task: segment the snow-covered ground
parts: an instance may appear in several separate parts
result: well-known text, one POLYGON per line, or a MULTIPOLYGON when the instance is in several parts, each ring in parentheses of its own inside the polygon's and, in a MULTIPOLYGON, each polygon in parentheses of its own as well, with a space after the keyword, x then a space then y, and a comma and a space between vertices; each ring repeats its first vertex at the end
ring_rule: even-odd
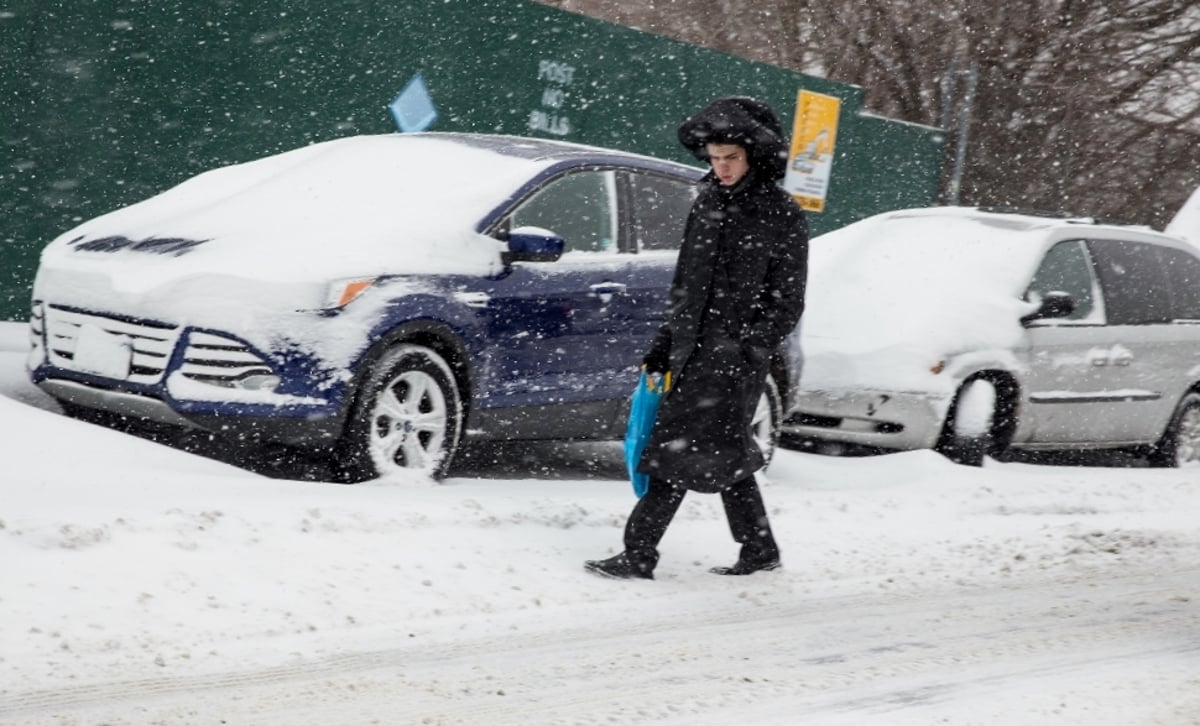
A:
POLYGON ((438 485, 419 479, 353 486, 275 479, 62 416, 23 376, 24 326, 0 323, 0 724, 727 724, 977 724, 1200 725, 1200 471, 988 463, 982 470, 957 467, 928 452, 845 459, 782 450, 764 478, 764 492, 785 557, 785 570, 742 578, 714 577, 706 569, 736 558, 717 497, 690 495, 664 543, 656 582, 605 581, 582 572, 582 561, 616 552, 633 498, 616 445, 515 447, 438 485))

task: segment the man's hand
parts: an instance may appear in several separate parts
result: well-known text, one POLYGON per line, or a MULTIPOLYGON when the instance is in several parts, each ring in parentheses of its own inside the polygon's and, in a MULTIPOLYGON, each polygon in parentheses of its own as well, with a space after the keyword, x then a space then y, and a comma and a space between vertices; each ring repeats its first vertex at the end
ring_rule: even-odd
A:
POLYGON ((666 373, 669 369, 669 352, 655 348, 644 356, 642 365, 646 372, 651 374, 660 373, 666 373))

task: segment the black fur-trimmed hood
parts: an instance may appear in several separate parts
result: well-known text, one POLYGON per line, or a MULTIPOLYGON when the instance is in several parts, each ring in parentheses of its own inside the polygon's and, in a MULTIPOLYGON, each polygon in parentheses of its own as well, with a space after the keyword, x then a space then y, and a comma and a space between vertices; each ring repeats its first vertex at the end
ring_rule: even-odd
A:
POLYGON ((735 96, 717 99, 700 110, 678 128, 679 142, 700 160, 707 161, 706 143, 727 143, 738 144, 746 149, 751 167, 773 180, 782 179, 786 173, 788 147, 780 122, 771 108, 766 104, 752 98, 735 96))

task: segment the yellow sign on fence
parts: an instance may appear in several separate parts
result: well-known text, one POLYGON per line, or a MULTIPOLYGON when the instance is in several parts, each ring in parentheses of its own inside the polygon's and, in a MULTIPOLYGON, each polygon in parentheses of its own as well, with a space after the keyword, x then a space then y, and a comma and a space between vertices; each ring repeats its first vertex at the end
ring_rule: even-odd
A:
POLYGON ((784 188, 795 197, 805 211, 820 212, 824 210, 834 156, 840 109, 840 98, 802 90, 798 93, 794 127, 786 177, 784 181, 784 188))

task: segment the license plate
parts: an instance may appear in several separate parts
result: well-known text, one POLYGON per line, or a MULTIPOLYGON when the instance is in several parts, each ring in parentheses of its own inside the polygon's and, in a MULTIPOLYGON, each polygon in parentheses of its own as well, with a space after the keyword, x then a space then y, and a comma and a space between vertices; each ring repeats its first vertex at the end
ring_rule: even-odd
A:
POLYGON ((129 378, 132 356, 132 340, 127 336, 110 333, 92 324, 83 324, 78 332, 73 360, 76 370, 108 378, 123 380, 129 378))

